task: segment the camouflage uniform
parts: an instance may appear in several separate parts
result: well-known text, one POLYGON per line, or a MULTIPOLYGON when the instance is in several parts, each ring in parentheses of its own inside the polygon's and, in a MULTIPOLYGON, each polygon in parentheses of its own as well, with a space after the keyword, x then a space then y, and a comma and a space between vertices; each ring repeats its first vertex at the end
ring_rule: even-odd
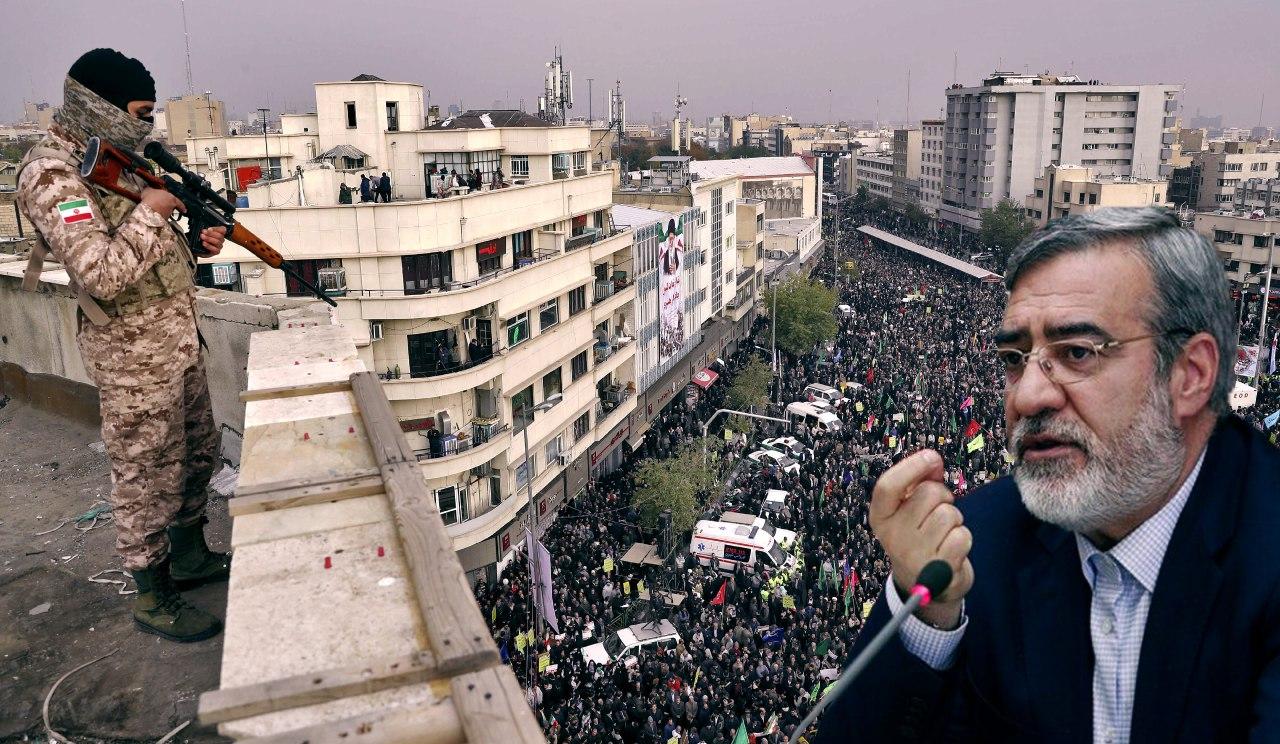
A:
MULTIPOLYGON (((18 182, 18 205, 81 293, 77 341, 91 380, 99 387, 103 438, 111 462, 113 486, 111 497, 119 551, 128 570, 146 569, 163 561, 170 550, 166 527, 196 523, 203 518, 207 488, 218 447, 204 367, 200 358, 194 307, 193 262, 180 229, 150 208, 94 186, 81 177, 77 166, 89 132, 74 120, 60 119, 23 165, 18 182), (74 205, 81 200, 87 201, 90 217, 74 205)), ((93 134, 126 147, 137 147, 135 132, 105 112, 93 134)), ((81 109, 110 105, 90 93, 79 101, 81 109)), ((89 92, 70 78, 66 83, 69 98, 89 92)), ((118 184, 140 192, 144 184, 127 174, 118 184)))

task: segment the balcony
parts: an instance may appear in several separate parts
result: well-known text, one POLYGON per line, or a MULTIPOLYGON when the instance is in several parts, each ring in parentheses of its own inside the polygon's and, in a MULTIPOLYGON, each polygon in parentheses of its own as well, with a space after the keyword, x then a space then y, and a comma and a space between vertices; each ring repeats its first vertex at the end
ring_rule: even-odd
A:
POLYGON ((565 251, 568 252, 586 246, 592 245, 600 241, 613 235, 618 234, 616 230, 611 232, 601 228, 593 227, 587 227, 579 234, 568 238, 565 242, 565 251))
MULTIPOLYGON (((427 449, 414 449, 424 477, 428 480, 445 478, 483 466, 508 450, 511 444, 513 432, 510 426, 495 419, 475 419, 456 434, 434 440, 427 449)), ((416 444, 422 438, 416 437, 409 441, 416 444)))

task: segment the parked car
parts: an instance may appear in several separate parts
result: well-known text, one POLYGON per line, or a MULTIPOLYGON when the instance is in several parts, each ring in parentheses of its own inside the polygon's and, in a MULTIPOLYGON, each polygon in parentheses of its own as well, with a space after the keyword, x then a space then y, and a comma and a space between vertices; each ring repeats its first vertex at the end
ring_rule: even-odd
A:
POLYGON ((761 441, 762 448, 779 452, 799 461, 813 457, 813 450, 802 443, 793 436, 782 436, 765 439, 761 441))

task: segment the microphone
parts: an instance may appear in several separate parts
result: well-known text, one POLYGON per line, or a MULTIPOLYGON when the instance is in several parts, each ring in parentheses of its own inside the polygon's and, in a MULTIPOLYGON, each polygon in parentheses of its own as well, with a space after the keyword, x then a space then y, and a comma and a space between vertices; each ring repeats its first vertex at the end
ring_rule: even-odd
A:
POLYGON ((941 560, 933 560, 924 566, 902 607, 844 671, 832 689, 826 694, 793 731, 787 744, 796 744, 797 740, 815 721, 829 702, 839 696, 878 654, 915 610, 930 603, 934 597, 943 593, 952 581, 953 572, 949 564, 941 560))

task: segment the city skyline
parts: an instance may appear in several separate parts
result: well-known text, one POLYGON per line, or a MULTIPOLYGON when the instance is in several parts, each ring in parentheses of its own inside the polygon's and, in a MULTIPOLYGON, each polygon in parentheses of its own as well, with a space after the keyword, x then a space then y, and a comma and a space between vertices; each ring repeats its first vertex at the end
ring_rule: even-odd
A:
MULTIPOLYGON (((1280 23, 1280 6, 1260 0, 1234 0, 1214 7, 1223 17, 1253 19, 1238 26, 1230 46, 1189 30, 1199 7, 1188 0, 1118 4, 1085 0, 1048 28, 1041 5, 980 1, 955 10, 942 0, 930 0, 907 7, 882 3, 861 8, 825 0, 807 11, 815 21, 766 25, 744 4, 689 8, 664 0, 604 18, 598 7, 574 0, 556 0, 532 8, 522 5, 450 5, 427 8, 406 0, 382 2, 370 18, 405 18, 395 24, 345 22, 341 15, 349 6, 326 0, 276 2, 272 18, 261 19, 261 6, 238 1, 212 6, 193 1, 186 6, 194 90, 213 92, 236 118, 262 105, 279 112, 314 109, 313 82, 349 79, 361 73, 423 85, 442 109, 460 102, 467 108, 487 107, 494 101, 535 111, 544 63, 559 45, 575 83, 574 117, 605 117, 607 90, 620 79, 631 122, 671 119, 677 87, 690 102, 684 113, 696 121, 722 113, 789 114, 800 121, 914 121, 939 115, 952 79, 969 87, 994 70, 1069 73, 1113 83, 1185 84, 1181 116, 1223 114, 1225 126, 1256 126, 1265 90, 1280 90, 1280 69, 1254 63, 1251 49, 1266 49, 1267 29, 1280 23), (547 32, 514 34, 510 31, 540 27, 547 32), (347 38, 328 38, 339 25, 347 38), (595 79, 588 106, 588 78, 595 79)), ((0 54, 0 65, 10 72, 0 84, 0 120, 20 118, 23 100, 60 103, 62 75, 79 54, 95 46, 113 46, 142 60, 155 75, 160 100, 187 92, 181 3, 117 0, 113 16, 95 15, 92 26, 64 35, 20 34, 0 54), (135 32, 144 17, 153 43, 142 43, 135 32)), ((22 0, 5 15, 12 28, 38 28, 43 18, 39 3, 22 0)), ((1280 116, 1263 110, 1262 124, 1275 124, 1280 116)))

